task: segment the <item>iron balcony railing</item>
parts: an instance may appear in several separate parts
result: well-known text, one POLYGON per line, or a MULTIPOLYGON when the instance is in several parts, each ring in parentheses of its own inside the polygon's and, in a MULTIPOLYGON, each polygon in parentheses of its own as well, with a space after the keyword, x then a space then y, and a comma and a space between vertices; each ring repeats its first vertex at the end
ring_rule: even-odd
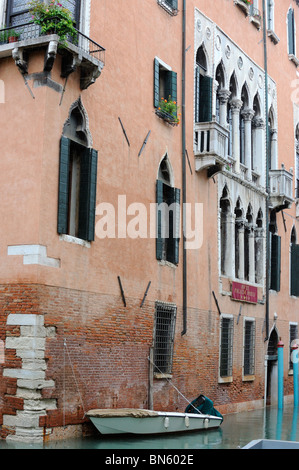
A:
MULTIPOLYGON (((32 21, 0 29, 0 46, 6 44, 18 41, 29 41, 38 38, 42 36, 40 26, 32 21)), ((74 38, 67 37, 67 41, 75 46, 80 50, 89 55, 93 58, 105 64, 105 49, 96 42, 75 28, 76 33, 74 38)), ((52 32, 52 34, 56 34, 56 29, 54 25, 52 32)), ((61 47, 65 47, 63 43, 61 47)))

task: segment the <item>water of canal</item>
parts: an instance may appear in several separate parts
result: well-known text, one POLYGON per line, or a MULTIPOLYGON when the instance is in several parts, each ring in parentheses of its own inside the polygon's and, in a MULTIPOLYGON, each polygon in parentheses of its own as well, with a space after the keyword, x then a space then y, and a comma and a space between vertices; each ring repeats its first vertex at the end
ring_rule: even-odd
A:
POLYGON ((92 438, 76 439, 61 441, 51 442, 45 445, 8 444, 0 441, 0 449, 93 449, 170 449, 183 449, 187 450, 198 449, 240 449, 253 440, 260 439, 265 439, 291 441, 299 441, 299 409, 292 406, 294 405, 286 405, 282 410, 278 410, 277 407, 268 407, 263 409, 227 415, 224 416, 224 421, 219 429, 183 434, 172 436, 147 437, 141 438, 132 437, 110 438, 104 437, 99 434, 92 438))

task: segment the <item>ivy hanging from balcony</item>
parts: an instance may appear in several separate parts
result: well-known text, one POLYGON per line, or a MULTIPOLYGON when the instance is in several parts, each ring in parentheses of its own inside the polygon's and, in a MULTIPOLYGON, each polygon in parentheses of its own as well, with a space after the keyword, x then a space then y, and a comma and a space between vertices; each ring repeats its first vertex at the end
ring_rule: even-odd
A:
POLYGON ((67 40, 74 42, 77 40, 77 32, 74 26, 74 23, 71 12, 66 8, 57 0, 53 0, 49 3, 44 3, 39 0, 32 0, 28 5, 34 23, 41 27, 41 34, 56 34, 59 36, 61 45, 65 45, 67 40))
POLYGON ((171 96, 170 95, 168 100, 162 97, 160 101, 159 100, 159 105, 155 112, 158 116, 170 124, 174 126, 179 124, 180 120, 179 116, 182 114, 178 113, 179 108, 176 102, 171 100, 171 96))

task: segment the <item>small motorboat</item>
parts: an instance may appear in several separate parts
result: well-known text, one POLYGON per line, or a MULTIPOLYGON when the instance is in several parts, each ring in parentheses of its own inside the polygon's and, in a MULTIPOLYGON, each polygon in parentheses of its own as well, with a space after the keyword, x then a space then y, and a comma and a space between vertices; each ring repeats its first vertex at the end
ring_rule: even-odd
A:
POLYGON ((212 401, 202 395, 189 404, 185 412, 171 412, 129 408, 113 409, 94 409, 87 412, 86 414, 101 434, 152 434, 175 433, 190 431, 206 430, 213 428, 217 428, 221 425, 223 418, 221 414, 211 406, 212 401), (211 414, 203 413, 199 408, 205 407, 210 410, 211 414))

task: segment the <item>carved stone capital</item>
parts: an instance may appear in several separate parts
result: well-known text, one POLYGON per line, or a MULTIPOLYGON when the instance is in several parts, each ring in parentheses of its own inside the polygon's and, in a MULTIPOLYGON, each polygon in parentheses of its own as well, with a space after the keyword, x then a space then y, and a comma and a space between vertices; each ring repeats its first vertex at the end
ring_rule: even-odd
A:
POLYGON ((239 113, 241 109, 242 105, 242 101, 236 98, 234 98, 229 101, 229 103, 233 114, 234 113, 239 113))
POLYGON ((249 108, 246 108, 242 110, 241 113, 242 116, 245 121, 251 121, 253 119, 254 115, 255 114, 253 110, 249 108))
POLYGON ((221 104, 225 104, 228 100, 231 94, 230 90, 222 89, 218 91, 218 96, 221 104))

